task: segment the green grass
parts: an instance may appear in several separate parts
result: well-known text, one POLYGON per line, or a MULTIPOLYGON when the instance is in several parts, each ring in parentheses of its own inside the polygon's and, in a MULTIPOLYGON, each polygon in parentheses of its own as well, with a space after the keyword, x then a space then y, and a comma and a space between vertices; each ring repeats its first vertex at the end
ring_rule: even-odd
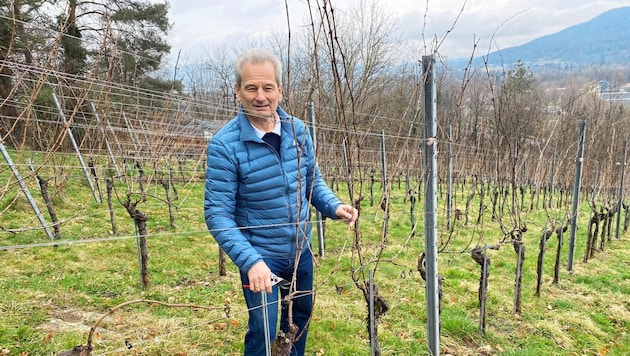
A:
MULTIPOLYGON (((31 244, 35 246, 1 251, 0 286, 0 349, 7 355, 50 355, 86 343, 89 329, 97 319, 119 304, 138 299, 151 299, 167 303, 192 304, 215 309, 172 308, 146 303, 132 304, 107 316, 95 331, 94 354, 128 355, 125 339, 134 345, 132 351, 146 355, 233 355, 242 353, 242 338, 248 325, 236 268, 228 260, 226 277, 218 274, 218 248, 203 223, 203 181, 178 182, 174 229, 170 225, 162 187, 154 183, 147 186, 147 200, 137 207, 148 215, 149 275, 151 286, 143 291, 140 284, 133 222, 119 202, 115 203, 115 220, 120 234, 114 237, 105 202, 97 205, 86 185, 73 178, 59 186, 55 201, 62 224, 62 237, 57 247, 37 245, 51 242, 35 221, 29 205, 16 188, 0 194, 1 227, 17 231, 0 233, 1 246, 31 244)), ((551 284, 557 239, 551 238, 547 243, 541 297, 534 297, 539 236, 548 222, 544 211, 524 212, 530 230, 524 234, 526 257, 523 273, 522 315, 513 314, 516 254, 509 243, 487 253, 491 261, 485 334, 480 331, 478 295, 480 267, 470 258, 470 248, 482 243, 494 244, 502 237, 497 223, 485 214, 483 225, 475 226, 476 208, 472 208, 469 225, 458 222, 448 245, 440 248, 439 273, 444 276, 440 350, 458 355, 490 354, 495 355, 630 355, 630 263, 625 252, 630 248, 630 234, 621 235, 587 263, 582 263, 589 207, 582 203, 573 272, 566 271, 568 236, 566 232, 559 285, 551 284)), ((380 243, 384 215, 376 196, 373 208, 363 199, 361 223, 361 254, 368 269, 378 266, 374 275, 380 293, 391 307, 379 322, 379 341, 383 355, 428 355, 425 284, 416 269, 418 256, 424 249, 422 226, 412 238, 408 203, 404 203, 403 190, 393 186, 387 243, 380 243)), ((308 344, 308 355, 363 355, 371 353, 365 321, 367 316, 366 302, 351 277, 353 270, 359 268, 357 254, 353 250, 354 232, 340 222, 326 221, 326 254, 316 259, 316 301, 308 344)), ((117 183, 118 198, 124 199, 127 191, 137 189, 132 180, 117 183)), ((416 221, 422 223, 422 200, 416 204, 416 221)), ((442 219, 439 228, 441 242, 448 240, 442 219)), ((458 188, 456 204, 466 204, 458 188)), ((553 215, 563 216, 564 211, 551 211, 553 215)), ((29 181, 33 195, 38 191, 29 181)), ((11 179, 2 171, 2 179, 11 179)))

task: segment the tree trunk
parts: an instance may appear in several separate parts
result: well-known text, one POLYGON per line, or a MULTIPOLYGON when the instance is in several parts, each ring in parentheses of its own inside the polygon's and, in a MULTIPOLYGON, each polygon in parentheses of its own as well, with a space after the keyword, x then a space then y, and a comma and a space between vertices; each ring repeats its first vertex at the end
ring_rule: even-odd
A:
POLYGON ((471 256, 481 267, 481 273, 479 283, 479 289, 478 296, 480 308, 480 331, 485 334, 486 320, 486 304, 487 298, 488 278, 490 270, 491 262, 487 255, 487 249, 499 249, 499 245, 494 246, 483 246, 474 248, 471 252, 471 256))
POLYGON ((148 257, 147 234, 146 222, 148 218, 146 214, 136 209, 138 201, 131 203, 129 199, 123 204, 127 210, 130 216, 134 221, 137 229, 138 237, 139 258, 140 268, 140 275, 143 288, 147 289, 150 285, 148 274, 148 257))
POLYGON ((109 211, 110 219, 112 227, 112 232, 114 236, 117 236, 118 234, 117 226, 115 222, 115 215, 113 205, 113 200, 112 198, 113 194, 113 190, 114 184, 112 179, 107 177, 105 178, 106 186, 107 202, 109 211))
POLYGON ((514 237, 512 241, 514 249, 517 255, 516 275, 515 280, 515 291, 514 312, 520 315, 522 312, 522 278, 525 255, 526 250, 524 245, 522 242, 522 232, 518 231, 514 237))
POLYGON ((554 275, 553 279, 552 284, 557 285, 559 284, 560 266, 560 262, 563 243, 563 233, 568 230, 568 223, 563 226, 557 229, 556 228, 556 233, 558 240, 558 244, 556 252, 556 257, 554 267, 554 275))
POLYGON ((548 239, 552 236, 554 232, 553 227, 543 233, 540 240, 539 249, 539 253, 537 263, 537 284, 535 294, 535 296, 539 297, 542 284, 543 277, 544 271, 544 256, 546 247, 546 243, 548 239))
POLYGON ((40 176, 36 175, 37 180, 38 180, 42 196, 44 200, 53 225, 54 233, 56 239, 61 239, 60 225, 53 203, 48 191, 48 181, 40 176))

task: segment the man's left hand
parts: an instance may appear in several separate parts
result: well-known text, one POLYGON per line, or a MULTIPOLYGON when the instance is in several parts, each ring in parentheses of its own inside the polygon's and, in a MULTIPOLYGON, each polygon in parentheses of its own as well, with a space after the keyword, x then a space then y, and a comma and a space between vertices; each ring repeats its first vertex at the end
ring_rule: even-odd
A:
POLYGON ((336 216, 348 225, 353 225, 356 221, 358 217, 358 210, 355 208, 349 205, 341 205, 336 211, 336 216))

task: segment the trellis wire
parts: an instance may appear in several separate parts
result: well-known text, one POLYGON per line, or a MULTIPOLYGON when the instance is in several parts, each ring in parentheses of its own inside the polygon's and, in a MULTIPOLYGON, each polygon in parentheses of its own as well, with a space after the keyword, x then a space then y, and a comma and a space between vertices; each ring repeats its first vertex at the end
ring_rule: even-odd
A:
MULTIPOLYGON (((344 150, 344 154, 346 152, 345 148, 344 150)), ((142 123, 142 121, 140 121, 138 122, 142 123)), ((139 125, 142 126, 141 124, 139 125)), ((498 165, 498 160, 497 163, 498 165)), ((124 113, 123 112, 123 114, 124 114, 124 113)), ((382 133, 381 132, 381 134, 382 134, 382 133)), ((132 137, 133 137, 133 136, 132 135, 132 137)))

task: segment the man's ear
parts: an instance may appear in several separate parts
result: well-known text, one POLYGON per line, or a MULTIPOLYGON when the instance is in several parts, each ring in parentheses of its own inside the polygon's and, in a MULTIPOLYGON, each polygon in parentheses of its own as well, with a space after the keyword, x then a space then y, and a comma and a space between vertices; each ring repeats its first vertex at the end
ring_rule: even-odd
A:
POLYGON ((239 93, 239 88, 238 84, 234 84, 234 91, 236 95, 237 100, 240 102, 241 100, 239 93))

